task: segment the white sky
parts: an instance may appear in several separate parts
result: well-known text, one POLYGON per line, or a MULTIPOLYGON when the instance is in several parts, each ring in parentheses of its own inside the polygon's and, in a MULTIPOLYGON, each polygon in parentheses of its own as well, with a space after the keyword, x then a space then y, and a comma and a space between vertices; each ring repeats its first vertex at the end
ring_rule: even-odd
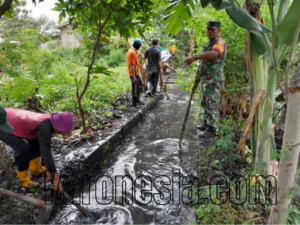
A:
MULTIPOLYGON (((26 0, 27 2, 26 6, 25 7, 26 9, 30 9, 33 17, 37 18, 43 15, 47 16, 50 20, 52 20, 57 24, 58 22, 59 12, 51 10, 51 9, 55 7, 55 3, 59 1, 57 0, 44 0, 44 2, 38 3, 37 2, 36 7, 32 1, 33 0, 26 0)), ((35 1, 38 2, 38 0, 35 1)))

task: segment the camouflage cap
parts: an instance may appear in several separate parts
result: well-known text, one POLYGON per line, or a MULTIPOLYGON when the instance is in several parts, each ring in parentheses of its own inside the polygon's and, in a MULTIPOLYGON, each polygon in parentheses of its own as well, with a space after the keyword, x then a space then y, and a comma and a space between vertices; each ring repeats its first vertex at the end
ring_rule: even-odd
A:
POLYGON ((213 29, 220 28, 221 24, 221 22, 216 20, 214 21, 209 21, 207 24, 207 29, 213 29))

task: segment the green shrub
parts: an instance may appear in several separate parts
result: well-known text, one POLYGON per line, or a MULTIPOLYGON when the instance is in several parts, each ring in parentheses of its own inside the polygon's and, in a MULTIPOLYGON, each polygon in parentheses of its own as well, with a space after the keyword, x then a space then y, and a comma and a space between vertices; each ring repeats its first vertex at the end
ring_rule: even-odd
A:
POLYGON ((58 48, 60 45, 61 41, 59 40, 52 40, 47 43, 48 48, 52 50, 58 48))
POLYGON ((107 60, 107 65, 110 67, 116 67, 121 65, 125 63, 126 59, 126 55, 124 51, 121 49, 115 49, 110 51, 110 54, 107 58, 108 62, 107 60))

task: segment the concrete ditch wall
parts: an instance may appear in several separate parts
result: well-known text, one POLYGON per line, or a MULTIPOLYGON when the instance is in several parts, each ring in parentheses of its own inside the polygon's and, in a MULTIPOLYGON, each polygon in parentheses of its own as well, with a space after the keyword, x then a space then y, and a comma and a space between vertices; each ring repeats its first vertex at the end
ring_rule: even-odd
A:
POLYGON ((64 173, 69 175, 76 174, 83 174, 94 175, 95 172, 103 166, 105 166, 105 161, 116 147, 118 147, 134 127, 142 120, 144 116, 154 108, 160 100, 164 98, 164 94, 162 93, 153 98, 148 102, 138 111, 119 129, 109 136, 104 140, 101 140, 93 146, 88 146, 76 149, 65 156, 64 168, 61 168, 64 173), (80 153, 80 161, 74 161, 74 156, 79 155, 80 153))

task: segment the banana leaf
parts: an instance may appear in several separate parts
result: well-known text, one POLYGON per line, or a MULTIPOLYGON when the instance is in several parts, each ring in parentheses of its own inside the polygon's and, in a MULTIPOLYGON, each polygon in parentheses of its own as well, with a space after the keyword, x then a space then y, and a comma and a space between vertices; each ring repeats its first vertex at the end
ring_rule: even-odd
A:
POLYGON ((278 43, 279 45, 283 45, 285 44, 290 45, 292 42, 296 28, 300 20, 300 0, 294 0, 289 8, 282 21, 277 25, 277 29, 278 43))
POLYGON ((210 2, 210 0, 201 0, 201 5, 203 8, 207 7, 210 2))
POLYGON ((252 44, 255 51, 258 55, 263 55, 268 52, 267 51, 266 44, 263 37, 262 32, 258 31, 251 30, 250 33, 250 39, 252 44))
POLYGON ((267 51, 266 44, 262 34, 262 32, 266 33, 270 33, 272 31, 260 23, 252 17, 249 13, 239 6, 227 1, 222 1, 220 7, 216 10, 220 10, 225 9, 230 18, 239 26, 250 31, 250 38, 253 45, 254 49, 258 55, 262 55, 266 53, 267 51))
POLYGON ((171 4, 167 7, 165 11, 169 13, 167 16, 163 17, 164 18, 162 19, 167 21, 167 23, 164 29, 165 32, 168 32, 175 35, 176 34, 182 29, 187 26, 186 25, 186 24, 192 16, 192 10, 193 10, 195 6, 195 2, 192 0, 187 2, 186 6, 182 1, 177 1, 171 4))
POLYGON ((242 8, 239 6, 235 5, 235 7, 227 7, 226 10, 227 13, 232 20, 239 26, 245 29, 249 30, 253 30, 263 32, 261 31, 268 32, 272 32, 269 29, 261 24, 256 20, 248 13, 242 8))

